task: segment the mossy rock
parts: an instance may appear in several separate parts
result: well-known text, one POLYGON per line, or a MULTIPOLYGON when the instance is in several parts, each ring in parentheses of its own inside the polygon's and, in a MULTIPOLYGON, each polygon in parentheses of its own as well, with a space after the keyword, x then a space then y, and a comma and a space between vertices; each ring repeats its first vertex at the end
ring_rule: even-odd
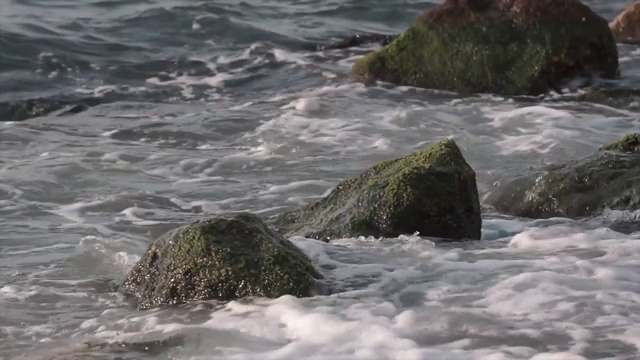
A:
POLYGON ((401 85, 448 90, 463 93, 492 93, 506 95, 538 95, 560 87, 564 81, 575 77, 596 75, 606 78, 614 78, 619 76, 617 48, 606 21, 577 0, 540 1, 536 0, 446 0, 421 16, 414 25, 387 46, 360 59, 354 64, 351 73, 354 78, 368 82, 379 80, 401 85))
POLYGON ((530 218, 544 218, 557 217, 580 218, 600 215, 605 209, 622 210, 635 210, 640 208, 640 134, 630 134, 611 144, 601 147, 597 152, 581 159, 558 165, 547 167, 538 175, 527 176, 510 181, 501 186, 486 198, 499 212, 530 218))
POLYGON ((623 153, 640 154, 640 134, 636 133, 632 133, 624 136, 615 142, 607 145, 600 148, 600 151, 613 151, 623 153))
POLYGON ((172 230, 151 243, 141 260, 134 266, 121 286, 121 290, 140 310, 161 305, 174 305, 196 300, 231 300, 249 296, 257 296, 273 298, 287 294, 302 297, 312 295, 316 280, 322 277, 314 268, 309 259, 300 249, 268 227, 257 216, 247 213, 236 213, 206 219, 172 230))
POLYGON ((373 166, 358 176, 341 182, 327 197, 298 209, 282 214, 274 219, 274 225, 280 232, 288 236, 298 235, 323 240, 357 236, 396 237, 400 235, 418 233, 423 236, 454 239, 479 239, 481 225, 480 208, 475 173, 466 161, 456 143, 450 139, 445 139, 428 148, 399 159, 385 161, 373 166))

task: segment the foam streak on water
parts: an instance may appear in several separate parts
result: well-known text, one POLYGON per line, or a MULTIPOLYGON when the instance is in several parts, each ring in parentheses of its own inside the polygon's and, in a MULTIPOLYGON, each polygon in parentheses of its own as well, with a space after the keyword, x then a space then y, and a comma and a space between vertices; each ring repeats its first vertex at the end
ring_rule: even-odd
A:
MULTIPOLYGON (((609 211, 599 218, 580 221, 559 218, 543 220, 521 219, 485 212, 481 242, 440 245, 419 237, 341 239, 329 244, 302 238, 292 238, 324 273, 323 294, 311 298, 247 299, 226 303, 213 301, 141 312, 130 309, 114 288, 155 237, 186 222, 221 212, 243 210, 268 216, 327 194, 339 180, 355 175, 377 161, 402 156, 445 137, 453 137, 476 172, 482 197, 500 181, 591 153, 604 144, 639 128, 638 103, 618 108, 575 101, 575 96, 554 94, 544 99, 510 99, 487 95, 464 97, 440 91, 352 83, 345 75, 353 61, 374 47, 335 51, 309 52, 310 45, 355 32, 399 33, 433 2, 319 1, 290 2, 248 1, 189 2, 181 0, 116 1, 19 0, 0 3, 0 120, 30 120, 0 122, 0 359, 378 359, 533 360, 636 359, 640 348, 640 244, 637 234, 621 234, 606 227, 614 219, 637 220, 638 213, 609 211)), ((636 47, 619 47, 625 83, 637 81, 640 57, 636 47)), ((610 20, 626 2, 593 0, 584 2, 610 20)))

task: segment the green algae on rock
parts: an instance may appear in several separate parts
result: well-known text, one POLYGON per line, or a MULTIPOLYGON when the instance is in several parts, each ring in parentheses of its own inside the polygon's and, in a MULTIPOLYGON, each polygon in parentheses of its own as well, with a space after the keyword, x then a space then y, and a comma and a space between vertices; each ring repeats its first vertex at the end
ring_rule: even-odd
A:
POLYGON ((140 310, 162 305, 174 305, 196 300, 206 300, 210 299, 231 300, 248 296, 277 297, 287 294, 302 297, 311 295, 315 286, 315 280, 321 278, 306 255, 294 245, 263 223, 257 216, 247 213, 235 213, 201 220, 168 232, 150 244, 144 256, 131 270, 121 287, 121 291, 131 299, 140 310))
POLYGON ((578 76, 597 76, 612 78, 619 76, 617 48, 606 21, 577 0, 447 0, 420 16, 416 23, 389 45, 358 60, 350 71, 354 78, 368 82, 379 80, 401 85, 448 90, 463 93, 493 93, 507 95, 538 95, 559 87, 563 81, 578 76))
POLYGON ((306 237, 327 240, 345 237, 370 236, 381 237, 394 237, 404 234, 418 233, 422 236, 456 239, 479 239, 481 226, 480 207, 475 172, 466 161, 456 143, 450 139, 445 139, 428 148, 414 153, 406 157, 382 162, 371 167, 360 175, 341 182, 327 197, 298 209, 282 214, 274 219, 274 226, 282 233, 288 236, 301 235, 306 237))
POLYGON ((611 144, 609 144, 600 148, 601 151, 616 151, 622 153, 636 153, 640 154, 640 133, 631 133, 633 134, 628 134, 611 144))
POLYGON ((640 208, 640 134, 631 134, 621 138, 614 143, 601 147, 596 153, 564 164, 547 167, 540 175, 527 176, 507 182, 486 198, 498 211, 513 215, 531 218, 542 218, 559 217, 580 218, 598 215, 607 209, 620 210, 635 210, 640 208))

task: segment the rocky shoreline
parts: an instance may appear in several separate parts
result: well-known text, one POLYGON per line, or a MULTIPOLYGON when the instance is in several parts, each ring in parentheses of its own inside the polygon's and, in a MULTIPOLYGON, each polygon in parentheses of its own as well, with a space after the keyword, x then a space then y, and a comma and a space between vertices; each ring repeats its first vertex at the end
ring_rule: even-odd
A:
MULTIPOLYGON (((475 241, 481 238, 481 212, 475 172, 467 162, 454 140, 444 139, 404 157, 375 164, 358 176, 342 181, 324 198, 268 219, 245 213, 225 214, 198 221, 168 232, 151 243, 143 257, 128 274, 120 289, 140 309, 211 299, 231 300, 249 296, 278 297, 286 294, 302 297, 314 295, 321 275, 311 260, 286 237, 302 236, 323 241, 347 237, 394 237, 414 234, 431 239, 438 238, 454 241, 475 241)), ((617 42, 638 40, 640 32, 628 24, 639 23, 637 2, 610 24, 577 0, 540 1, 528 0, 446 0, 419 18, 415 25, 400 36, 378 38, 387 46, 357 61, 351 71, 354 78, 368 82, 383 81, 396 84, 450 90, 462 93, 486 92, 503 95, 538 95, 558 88, 564 80, 577 76, 619 78, 617 42)), ((584 158, 541 169, 538 174, 506 181, 488 196, 487 202, 502 213, 539 219, 554 217, 585 218, 597 216, 608 209, 635 211, 640 205, 640 134, 630 134, 584 158)), ((590 89, 580 100, 600 102, 638 101, 637 90, 613 89, 590 89)), ((363 39, 357 39, 339 46, 347 47, 363 39)))
MULTIPOLYGON (((263 219, 248 213, 224 214, 197 221, 166 233, 151 243, 142 258, 129 273, 119 289, 140 309, 164 305, 175 305, 197 300, 231 300, 249 296, 277 297, 282 295, 309 296, 316 294, 317 282, 323 277, 307 256, 285 237, 302 236, 324 241, 346 237, 369 236, 379 238, 415 234, 425 238, 449 241, 480 241, 481 215, 475 173, 465 160, 454 140, 445 139, 405 157, 378 163, 357 176, 339 183, 327 197, 270 219, 263 219)), ((640 204, 640 134, 630 134, 584 158, 539 170, 542 174, 511 180, 500 186, 488 197, 488 202, 504 213, 538 219, 554 217, 581 218, 596 216, 608 209, 637 210, 640 204)))

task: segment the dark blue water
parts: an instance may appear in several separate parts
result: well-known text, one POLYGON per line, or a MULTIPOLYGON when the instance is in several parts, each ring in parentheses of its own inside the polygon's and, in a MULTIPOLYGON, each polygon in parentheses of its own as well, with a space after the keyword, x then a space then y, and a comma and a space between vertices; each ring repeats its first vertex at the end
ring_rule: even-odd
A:
MULTIPOLYGON (((353 61, 376 45, 315 52, 315 45, 329 44, 359 33, 398 34, 434 3, 427 1, 118 1, 0 0, 0 153, 0 359, 308 359, 634 359, 640 346, 640 247, 636 234, 619 234, 607 226, 609 220, 636 214, 611 212, 591 222, 518 219, 485 211, 482 241, 473 246, 440 248, 426 240, 407 236, 394 239, 342 239, 328 245, 301 238, 290 239, 320 264, 330 265, 326 274, 340 292, 308 299, 255 299, 225 304, 208 302, 169 309, 138 312, 129 308, 113 287, 138 259, 151 239, 170 228, 207 215, 236 209, 271 214, 324 194, 339 181, 381 160, 399 156, 446 136, 454 137, 477 174, 482 196, 508 176, 590 153, 598 147, 640 127, 639 104, 618 108, 563 99, 521 102, 488 95, 464 98, 442 92, 390 86, 362 86, 344 76, 353 61)), ((640 51, 632 46, 620 46, 623 83, 640 77, 640 51)), ((627 1, 583 1, 609 21, 627 5, 627 1)))

